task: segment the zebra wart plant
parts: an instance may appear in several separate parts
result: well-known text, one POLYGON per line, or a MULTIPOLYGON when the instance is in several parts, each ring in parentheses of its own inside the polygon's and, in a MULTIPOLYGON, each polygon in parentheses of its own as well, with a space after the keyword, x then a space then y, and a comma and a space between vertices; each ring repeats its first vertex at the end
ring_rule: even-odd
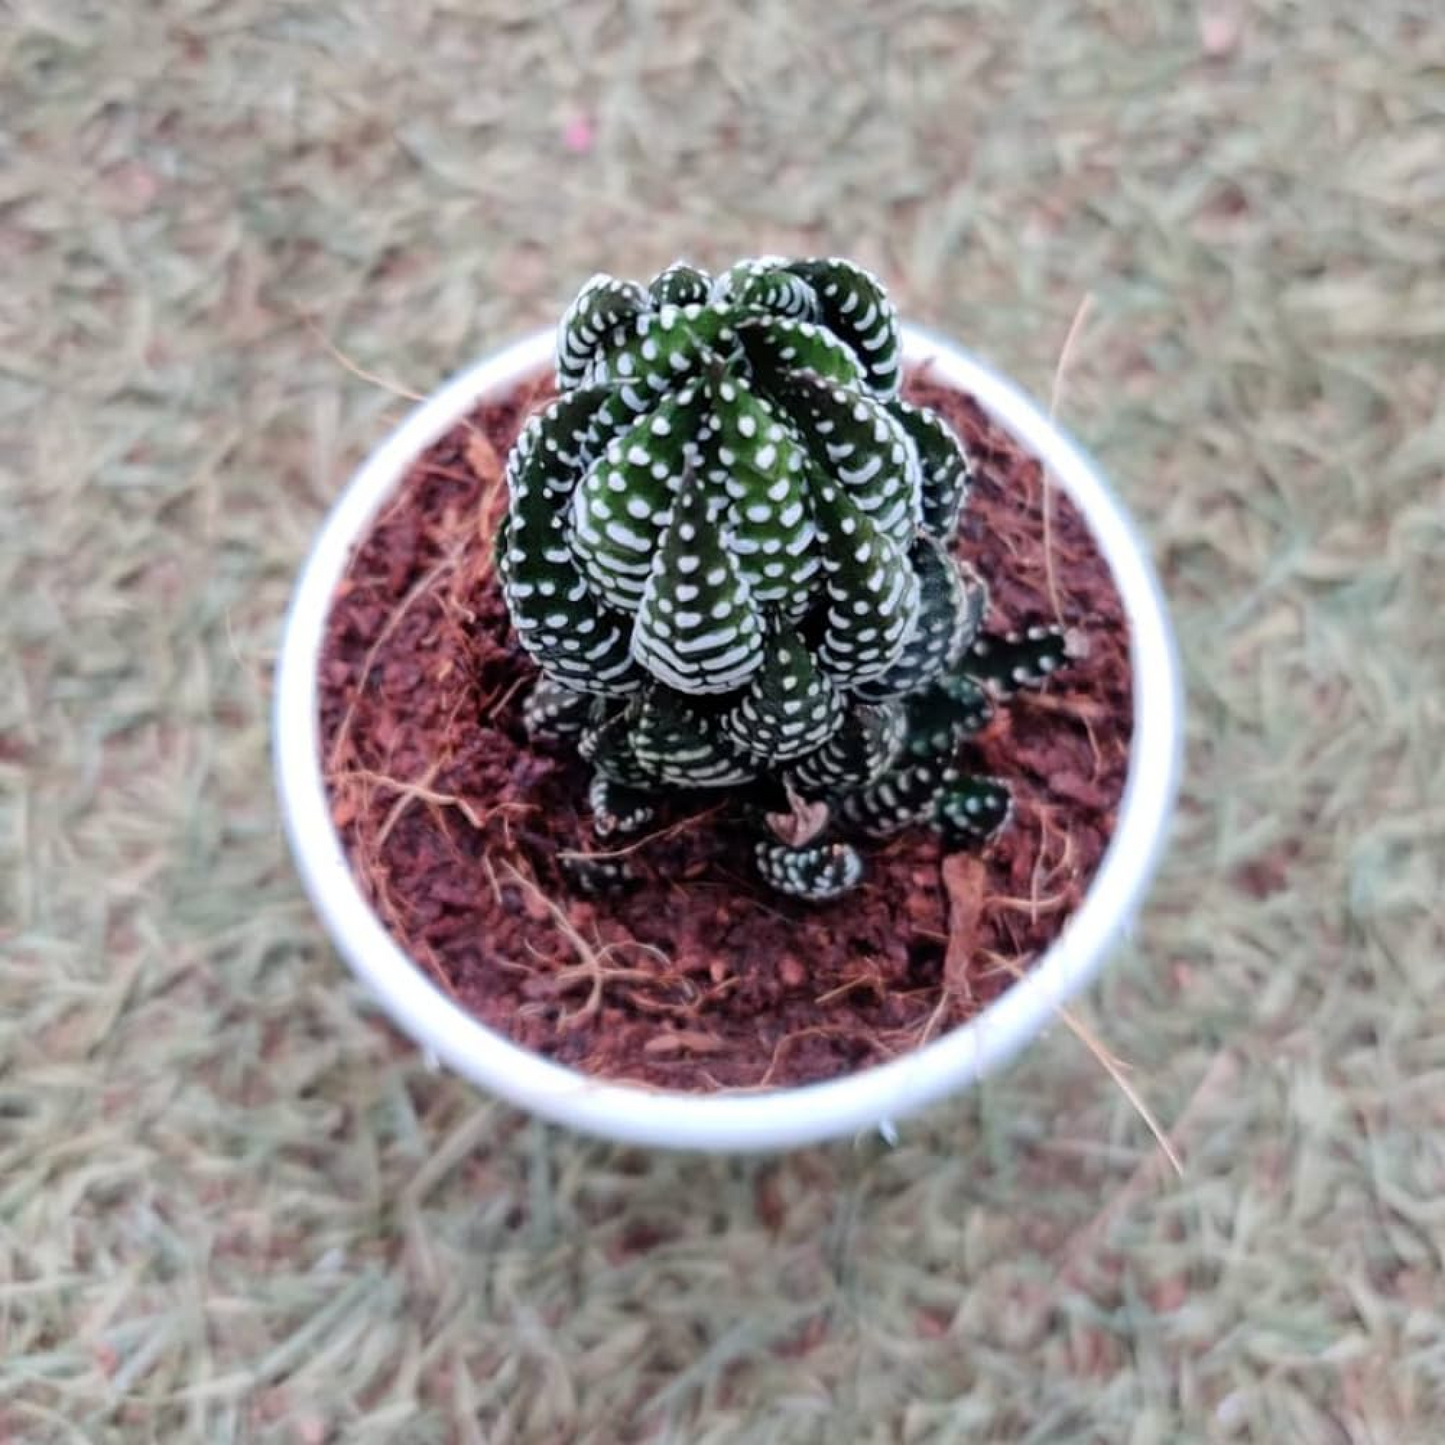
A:
POLYGON ((986 584, 950 551, 971 473, 959 440, 935 413, 901 400, 898 319, 878 280, 845 260, 745 260, 717 278, 679 263, 647 285, 594 276, 562 318, 557 349, 558 398, 526 425, 508 460, 509 509, 497 541, 498 569, 517 636, 543 672, 525 708, 534 738, 573 740, 594 771, 589 800, 599 838, 645 827, 661 798, 678 790, 731 790, 757 829, 756 858, 761 875, 782 892, 817 901, 836 897, 860 881, 864 862, 853 843, 926 822, 955 847, 988 839, 1011 812, 1006 784, 962 769, 960 746, 989 719, 995 699, 1046 676, 1064 659, 1063 637, 1054 628, 1003 637, 982 632, 986 584))

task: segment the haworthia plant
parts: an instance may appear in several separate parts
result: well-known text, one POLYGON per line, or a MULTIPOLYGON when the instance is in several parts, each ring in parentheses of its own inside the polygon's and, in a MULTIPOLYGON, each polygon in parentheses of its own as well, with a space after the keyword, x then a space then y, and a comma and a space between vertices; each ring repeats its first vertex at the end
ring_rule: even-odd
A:
MULTIPOLYGON (((954 846, 985 840, 1008 820, 1010 792, 1001 781, 964 772, 959 746, 989 720, 994 698, 1043 679, 1064 660, 1063 637, 1053 628, 996 638, 982 632, 986 585, 950 550, 971 477, 964 448, 940 416, 900 399, 901 349, 897 317, 878 279, 847 260, 763 258, 741 262, 716 278, 680 262, 643 285, 599 275, 586 284, 563 318, 557 342, 557 398, 527 424, 508 459, 509 510, 498 538, 498 570, 519 641, 543 671, 523 715, 534 737, 572 742, 595 770, 589 796, 596 836, 610 838, 648 825, 661 798, 682 789, 733 790, 760 832, 754 853, 760 874, 783 893, 823 901, 851 889, 865 873, 855 842, 925 823, 954 846), (806 815, 808 837, 788 823, 806 815)), ((589 890, 616 881, 620 868, 571 869, 589 890)))

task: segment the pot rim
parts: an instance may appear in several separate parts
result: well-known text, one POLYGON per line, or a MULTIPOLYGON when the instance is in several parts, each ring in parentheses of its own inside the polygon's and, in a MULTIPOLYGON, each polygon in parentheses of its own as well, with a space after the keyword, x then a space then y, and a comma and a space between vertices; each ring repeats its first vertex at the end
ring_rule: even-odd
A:
POLYGON ((274 765, 285 830, 305 888, 341 955, 394 1022, 433 1056, 473 1083, 523 1109, 588 1133, 634 1144, 719 1151, 795 1147, 890 1123, 994 1072, 1055 1020, 1061 1007, 1096 976, 1113 944, 1127 931, 1164 848, 1181 767, 1183 698, 1176 648, 1160 584, 1135 526, 1092 460, 1021 390, 971 354, 925 329, 903 326, 905 362, 930 365, 932 378, 969 393, 1040 462, 1080 509, 1108 563, 1129 620, 1134 716, 1128 775, 1113 836, 1082 904, 1039 961, 974 1019, 904 1056, 834 1080, 791 1088, 699 1094, 603 1081, 547 1060, 501 1035, 444 994, 392 938, 355 881, 332 817, 321 766, 318 664, 330 603, 357 541, 417 456, 483 399, 498 397, 543 371, 552 360, 553 330, 538 331, 470 365, 415 408, 356 471, 331 508, 299 573, 284 625, 273 704, 274 765))

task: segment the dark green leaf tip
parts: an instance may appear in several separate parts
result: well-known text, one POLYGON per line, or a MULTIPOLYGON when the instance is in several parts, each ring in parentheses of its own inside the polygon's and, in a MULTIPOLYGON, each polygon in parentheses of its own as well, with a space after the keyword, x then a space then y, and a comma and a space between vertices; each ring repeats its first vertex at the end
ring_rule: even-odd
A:
POLYGON ((589 786, 589 804, 592 810, 594 834, 599 838, 633 833, 649 824, 656 815, 656 808, 650 796, 639 789, 629 788, 599 772, 594 775, 589 786))
POLYGON ((777 891, 811 902, 824 902, 837 898, 857 885, 863 875, 863 860, 853 847, 844 842, 816 843, 797 848, 763 839, 756 844, 756 860, 760 875, 777 891))
POLYGON ((996 836, 1009 822, 1013 809, 1012 795, 1007 785, 998 779, 983 777, 972 777, 960 781, 939 793, 935 800, 933 819, 947 846, 956 847, 980 844, 996 836))
POLYGON ((1035 625, 1005 634, 983 633, 972 642, 960 664, 961 671, 989 684, 997 695, 1005 697, 1021 688, 1041 685, 1065 664, 1068 656, 1068 646, 1063 629, 1052 625, 1035 625))

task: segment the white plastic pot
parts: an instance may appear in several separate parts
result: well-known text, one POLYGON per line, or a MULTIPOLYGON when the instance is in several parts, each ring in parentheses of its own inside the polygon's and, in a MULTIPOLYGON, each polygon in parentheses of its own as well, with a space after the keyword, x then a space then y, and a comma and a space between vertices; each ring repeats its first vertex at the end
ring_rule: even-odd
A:
POLYGON ((941 338, 905 327, 907 363, 930 362, 932 379, 970 394, 1045 467, 1082 512, 1110 566, 1131 627, 1134 718, 1129 773, 1114 835, 1084 902, 1034 967, 972 1021, 905 1056, 829 1082, 769 1091, 695 1094, 608 1083, 548 1061, 499 1035, 445 995, 393 939, 358 887, 333 822, 322 774, 318 714, 318 662, 328 610, 354 547, 419 454, 484 399, 501 397, 545 370, 551 362, 553 333, 539 333, 474 364, 417 407, 357 471, 330 511, 300 574, 283 633, 274 708, 274 759, 286 830, 304 884, 339 951, 393 1021, 432 1055, 481 1088, 546 1118, 589 1133, 646 1145, 722 1151, 797 1146, 894 1122, 998 1069, 1058 1017, 1057 1009, 1094 978, 1132 918, 1161 853, 1177 787, 1182 731, 1180 678, 1169 620, 1154 571, 1132 523, 1091 460, 1026 396, 969 354, 941 338))

